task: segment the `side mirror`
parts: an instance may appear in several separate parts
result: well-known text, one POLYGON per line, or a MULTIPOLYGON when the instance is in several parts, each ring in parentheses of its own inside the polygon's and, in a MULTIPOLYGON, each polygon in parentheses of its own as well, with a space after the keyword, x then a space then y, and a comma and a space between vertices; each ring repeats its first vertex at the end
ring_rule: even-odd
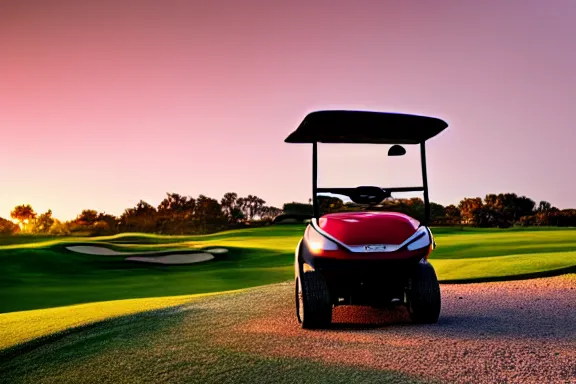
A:
POLYGON ((389 150, 388 152, 388 156, 402 156, 406 154, 406 152, 405 148, 399 145, 393 145, 389 150))

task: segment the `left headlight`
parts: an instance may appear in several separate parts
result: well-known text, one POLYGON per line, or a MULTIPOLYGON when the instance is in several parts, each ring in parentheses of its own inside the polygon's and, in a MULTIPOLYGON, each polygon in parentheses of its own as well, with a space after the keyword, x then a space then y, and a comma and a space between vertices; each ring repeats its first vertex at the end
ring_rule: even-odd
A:
POLYGON ((309 250, 313 253, 319 253, 323 251, 333 251, 338 250, 338 245, 334 242, 328 239, 319 233, 313 228, 309 225, 305 233, 304 238, 308 246, 309 250))

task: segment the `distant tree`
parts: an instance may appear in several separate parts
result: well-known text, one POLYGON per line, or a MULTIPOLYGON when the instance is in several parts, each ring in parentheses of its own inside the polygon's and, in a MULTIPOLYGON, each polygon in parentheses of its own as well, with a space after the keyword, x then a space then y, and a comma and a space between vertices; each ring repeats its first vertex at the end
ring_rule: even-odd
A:
POLYGON ((270 208, 269 206, 269 214, 272 219, 282 214, 282 209, 275 207, 271 206, 270 208))
POLYGON ((91 229, 91 236, 101 236, 109 234, 113 231, 112 230, 107 222, 102 220, 103 221, 98 221, 94 223, 91 229))
POLYGON ((242 212, 243 217, 246 219, 248 218, 248 214, 247 216, 248 210, 249 202, 247 198, 241 197, 236 200, 237 207, 240 212, 242 212))
POLYGON ((151 233, 155 232, 156 228, 157 212, 156 208, 141 199, 135 207, 126 209, 120 218, 120 229, 124 232, 129 232, 134 231, 151 233))
POLYGON ((69 223, 63 223, 57 219, 53 219, 55 220, 50 228, 48 233, 52 235, 70 235, 71 231, 69 223))
POLYGON ((252 199, 250 207, 251 207, 250 214, 250 220, 254 219, 255 216, 260 216, 262 212, 262 208, 266 205, 266 201, 256 196, 253 196, 252 199))
POLYGON ((536 216, 534 215, 530 215, 532 216, 522 216, 519 221, 518 224, 520 224, 522 226, 531 226, 536 224, 536 216))
MULTIPOLYGON (((239 198, 236 193, 228 192, 219 201, 201 194, 197 199, 175 193, 168 193, 157 208, 141 200, 132 208, 126 209, 120 218, 86 208, 72 221, 63 223, 53 218, 51 209, 40 215, 36 214, 30 205, 18 205, 11 213, 11 218, 18 222, 19 226, 8 220, 0 218, 0 234, 12 234, 20 231, 46 233, 62 235, 73 233, 91 234, 95 235, 116 233, 120 231, 154 232, 180 234, 189 233, 209 233, 246 224, 256 225, 271 221, 278 217, 291 218, 301 222, 313 216, 313 208, 311 204, 293 202, 284 204, 282 209, 266 205, 264 200, 254 195, 239 198)), ((478 198, 464 198, 457 206, 453 205, 443 206, 434 202, 430 202, 431 224, 436 225, 465 223, 483 227, 493 226, 506 227, 517 224, 524 225, 576 226, 576 209, 559 210, 546 201, 540 201, 537 205, 532 199, 512 193, 486 194, 484 199, 478 198)), ((396 199, 390 198, 375 206, 360 205, 331 196, 319 196, 318 200, 322 214, 333 212, 365 210, 380 210, 404 213, 421 221, 424 216, 424 201, 420 198, 396 199)))
POLYGON ((524 216, 530 216, 534 214, 535 210, 534 210, 536 205, 535 201, 525 196, 519 196, 516 200, 516 220, 524 216))
POLYGON ((546 213, 551 211, 553 207, 552 207, 551 203, 550 203, 546 201, 540 201, 537 208, 536 209, 536 213, 546 213))
POLYGON ((501 193, 499 194, 487 194, 484 200, 483 213, 484 223, 489 226, 506 227, 512 226, 514 223, 518 223, 521 217, 526 216, 533 216, 535 203, 536 202, 524 196, 519 196, 514 193, 501 193))
POLYGON ((220 202, 222 209, 223 213, 227 216, 231 215, 231 210, 237 205, 237 201, 238 197, 237 193, 231 192, 227 192, 229 193, 225 193, 220 202))
POLYGON ((91 209, 84 209, 75 219, 67 223, 61 225, 54 230, 60 234, 67 232, 73 233, 76 235, 108 235, 118 233, 119 229, 119 219, 113 215, 105 213, 99 213, 95 210, 91 209))
POLYGON ((519 196, 514 193, 502 193, 497 196, 499 203, 500 208, 501 206, 503 220, 505 225, 511 225, 519 220, 523 216, 531 216, 533 213, 535 202, 532 200, 524 196, 519 196))
POLYGON ((148 203, 142 200, 140 200, 137 204, 135 208, 135 212, 138 214, 153 214, 157 212, 156 208, 151 205, 148 203))
POLYGON ((268 214, 269 208, 268 206, 264 206, 260 209, 260 213, 258 216, 257 220, 264 221, 269 220, 269 216, 268 214))
POLYGON ((236 199, 237 206, 243 214, 247 220, 253 220, 255 217, 260 215, 261 211, 264 206, 266 202, 262 199, 254 195, 248 195, 247 197, 236 199))
MULTIPOLYGON (((425 207, 423 199, 416 197, 406 199, 398 199, 404 208, 400 211, 410 216, 419 220, 424 220, 425 214, 425 207)), ((432 205, 431 207, 431 217, 432 215, 432 205)))
POLYGON ((463 223, 468 224, 476 225, 480 225, 484 224, 483 221, 484 208, 481 197, 477 197, 475 198, 465 198, 460 201, 458 208, 459 208, 463 223))
POLYGON ((193 218, 196 205, 196 200, 189 196, 185 196, 175 193, 167 193, 165 198, 159 205, 157 211, 157 227, 159 232, 164 233, 181 234, 193 232, 193 218))
POLYGON ((262 220, 269 221, 273 220, 275 217, 279 216, 282 212, 282 210, 278 208, 270 206, 264 206, 263 208, 262 206, 260 217, 262 220))
MULTIPOLYGON (((381 203, 377 210, 402 213, 412 217, 418 220, 424 220, 424 201, 420 198, 415 197, 415 198, 404 199, 400 198, 392 199, 387 199, 381 203)), ((441 207, 440 205, 434 206, 435 212, 432 212, 432 203, 431 206, 431 218, 434 214, 438 214, 438 208, 441 207)))
POLYGON ((157 209, 159 213, 167 213, 175 216, 179 216, 182 214, 192 214, 193 212, 195 201, 192 197, 187 196, 183 196, 179 194, 175 193, 167 193, 165 198, 159 205, 157 209))
POLYGON ((119 225, 119 220, 116 216, 109 214, 103 213, 99 213, 97 217, 97 221, 92 225, 92 235, 108 235, 118 233, 119 225))
POLYGON ((504 213, 504 200, 501 196, 494 194, 487 194, 484 199, 484 203, 480 211, 481 219, 478 221, 486 226, 494 226, 503 225, 506 220, 504 213))
POLYGON ((95 210, 89 209, 85 209, 79 214, 75 220, 74 220, 76 224, 89 227, 91 226, 98 221, 98 212, 95 210))
POLYGON ((224 216, 228 219, 228 223, 232 225, 236 224, 245 218, 245 215, 242 209, 244 205, 244 199, 239 199, 237 193, 229 192, 224 194, 224 195, 220 202, 224 216))
POLYGON ((446 218, 446 208, 440 204, 432 202, 430 202, 430 220, 432 224, 437 223, 439 224, 444 222, 446 218))
POLYGON ((552 206, 549 202, 545 201, 540 201, 536 210, 534 223, 538 226, 557 225, 557 215, 554 214, 560 211, 558 208, 552 206))
POLYGON ((0 217, 0 235, 13 235, 19 232, 20 231, 20 227, 16 224, 9 220, 0 217))
POLYGON ((36 213, 30 205, 19 205, 14 208, 11 213, 11 217, 19 222, 24 232, 28 229, 28 224, 32 224, 35 219, 36 219, 37 215, 36 213))
POLYGON ((245 215, 241 209, 237 207, 231 209, 231 215, 229 219, 230 220, 232 225, 244 222, 246 220, 246 216, 245 215))
POLYGON ((337 197, 320 195, 318 197, 319 209, 322 214, 337 212, 341 211, 344 206, 343 200, 337 197))
POLYGON ((551 212, 550 217, 551 225, 562 227, 572 227, 576 226, 576 209, 565 209, 555 212, 551 212))
POLYGON ((445 209, 445 217, 447 224, 456 225, 461 223, 462 218, 461 220, 460 210, 454 205, 447 205, 445 209))
POLYGON ((285 214, 289 214, 310 215, 311 218, 313 214, 313 208, 312 204, 308 204, 295 202, 291 202, 289 203, 285 203, 283 206, 283 211, 285 214))
POLYGON ((52 216, 52 212, 53 211, 49 210, 48 211, 44 213, 39 216, 38 217, 35 224, 35 231, 39 233, 49 233, 50 229, 54 223, 55 221, 53 217, 52 216))
POLYGON ((108 223, 113 227, 116 226, 118 222, 118 218, 114 215, 108 214, 104 212, 105 213, 99 213, 97 219, 97 221, 104 221, 108 223))
POLYGON ((194 214, 194 220, 200 232, 204 234, 217 231, 225 228, 227 219, 223 213, 220 203, 216 200, 200 194, 196 201, 196 208, 194 214))

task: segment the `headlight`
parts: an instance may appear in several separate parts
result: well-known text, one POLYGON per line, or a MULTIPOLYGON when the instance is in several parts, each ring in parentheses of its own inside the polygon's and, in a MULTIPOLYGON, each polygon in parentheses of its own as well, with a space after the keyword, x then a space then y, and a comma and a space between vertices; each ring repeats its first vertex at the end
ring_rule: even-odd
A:
POLYGON ((323 236, 310 226, 308 226, 305 233, 304 237, 308 246, 309 250, 313 253, 319 253, 323 251, 333 251, 338 250, 338 245, 334 242, 330 240, 323 236))
POLYGON ((412 242, 407 245, 407 249, 410 251, 416 250, 428 247, 430 247, 431 243, 431 237, 429 232, 426 227, 420 227, 415 234, 415 238, 412 242))

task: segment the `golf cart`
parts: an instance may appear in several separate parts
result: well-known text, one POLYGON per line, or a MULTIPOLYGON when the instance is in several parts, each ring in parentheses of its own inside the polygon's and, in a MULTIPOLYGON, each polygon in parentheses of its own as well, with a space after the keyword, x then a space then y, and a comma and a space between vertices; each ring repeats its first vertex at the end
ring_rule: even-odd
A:
POLYGON ((427 258, 436 245, 428 225, 430 214, 426 166, 425 142, 438 134, 448 126, 446 122, 436 118, 404 114, 361 111, 319 111, 308 114, 298 128, 284 140, 288 143, 312 143, 312 195, 314 215, 296 249, 295 256, 295 295, 297 319, 304 329, 323 328, 331 324, 333 307, 340 305, 357 305, 381 307, 405 305, 414 323, 436 323, 439 317, 441 306, 440 288, 435 271, 427 258), (402 145, 418 145, 420 150, 422 173, 422 186, 400 188, 372 186, 321 188, 317 185, 318 163, 318 143, 381 144, 391 145, 388 156, 402 156, 407 152, 402 145), (376 207, 397 192, 424 192, 424 218, 423 223, 403 213, 379 211, 376 207), (319 194, 335 194, 347 197, 354 203, 366 207, 360 211, 347 211, 324 214, 320 212, 319 194))

